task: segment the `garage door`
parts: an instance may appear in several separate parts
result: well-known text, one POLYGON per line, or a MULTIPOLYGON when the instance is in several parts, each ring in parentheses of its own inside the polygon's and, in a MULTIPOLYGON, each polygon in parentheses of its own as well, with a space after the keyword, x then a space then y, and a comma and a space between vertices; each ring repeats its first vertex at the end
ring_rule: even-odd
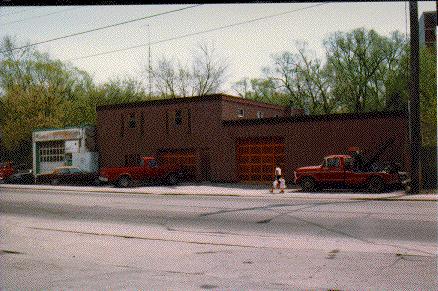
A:
POLYGON ((38 142, 36 146, 37 147, 36 158, 36 174, 41 174, 50 173, 56 168, 65 165, 65 141, 50 141, 48 142, 38 142))
POLYGON ((166 163, 177 165, 181 167, 187 175, 187 178, 191 179, 195 178, 198 172, 198 156, 195 150, 173 150, 171 151, 162 151, 159 156, 161 162, 166 163))
POLYGON ((237 161, 237 175, 240 182, 266 182, 273 181, 274 177, 275 165, 277 162, 283 170, 285 157, 284 150, 284 140, 281 138, 270 137, 272 138, 246 139, 239 140, 236 145, 237 161))

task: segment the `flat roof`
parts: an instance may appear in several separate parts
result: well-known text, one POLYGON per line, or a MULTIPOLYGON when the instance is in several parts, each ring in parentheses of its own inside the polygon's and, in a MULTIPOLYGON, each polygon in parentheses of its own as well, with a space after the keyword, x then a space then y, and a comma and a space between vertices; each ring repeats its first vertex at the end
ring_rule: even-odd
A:
POLYGON ((359 119, 367 119, 387 117, 394 117, 407 118, 408 116, 407 112, 403 111, 382 111, 378 112, 356 113, 342 113, 319 115, 300 115, 284 116, 267 118, 255 119, 249 119, 227 120, 221 122, 225 126, 231 126, 240 125, 247 126, 263 124, 275 124, 297 122, 320 121, 340 120, 359 119))
POLYGON ((267 108, 271 108, 283 110, 288 107, 284 106, 260 102, 235 96, 219 93, 221 94, 213 94, 201 96, 184 97, 161 99, 156 99, 148 100, 126 103, 105 105, 97 106, 95 111, 108 110, 143 107, 150 106, 158 106, 172 104, 185 103, 205 101, 214 101, 223 100, 232 102, 236 102, 244 104, 258 106, 267 108))
POLYGON ((32 132, 50 131, 71 130, 69 129, 81 129, 89 127, 95 127, 95 125, 89 124, 83 124, 85 125, 75 126, 70 126, 59 128, 38 128, 33 130, 32 132))

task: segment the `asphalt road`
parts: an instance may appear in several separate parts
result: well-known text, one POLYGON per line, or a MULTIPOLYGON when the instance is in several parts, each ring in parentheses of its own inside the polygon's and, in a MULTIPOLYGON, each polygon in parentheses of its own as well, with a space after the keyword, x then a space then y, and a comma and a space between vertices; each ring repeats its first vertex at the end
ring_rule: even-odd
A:
POLYGON ((437 202, 324 200, 281 198, 230 197, 85 193, 0 189, 0 262, 3 267, 0 272, 0 288, 15 289, 41 288, 56 289, 60 288, 113 289, 137 288, 148 289, 249 289, 253 290, 290 289, 365 289, 408 290, 412 289, 437 290, 437 202))

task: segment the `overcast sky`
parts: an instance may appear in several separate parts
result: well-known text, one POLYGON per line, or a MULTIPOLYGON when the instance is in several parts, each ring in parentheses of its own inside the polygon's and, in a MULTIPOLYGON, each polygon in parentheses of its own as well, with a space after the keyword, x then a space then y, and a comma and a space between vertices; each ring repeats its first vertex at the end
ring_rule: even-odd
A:
MULTIPOLYGON (((189 62, 200 42, 215 46, 217 56, 229 62, 229 74, 228 83, 223 87, 223 92, 234 93, 229 87, 232 83, 245 77, 261 77, 261 68, 271 64, 270 54, 295 50, 294 40, 306 41, 310 49, 320 56, 324 55, 323 40, 336 31, 348 31, 361 27, 372 29, 385 36, 396 30, 409 33, 409 5, 404 2, 373 2, 333 3, 323 2, 323 5, 229 28, 159 43, 151 46, 153 64, 162 57, 173 58, 184 63, 189 62)), ((75 66, 90 73, 98 83, 106 81, 111 78, 129 76, 146 81, 148 77, 142 72, 148 63, 148 46, 149 38, 152 43, 171 38, 221 27, 228 25, 311 6, 319 3, 243 4, 206 4, 185 10, 42 44, 36 46, 40 51, 47 52, 54 58, 70 62, 75 66), (139 48, 93 57, 74 60, 73 59, 137 45, 145 45, 139 48)), ((10 35, 16 37, 18 44, 22 45, 27 42, 33 43, 138 18, 187 7, 193 5, 112 5, 110 6, 66 6, 0 7, 0 36, 10 35)), ((419 18, 422 12, 436 9, 435 1, 426 2, 418 1, 419 18)))

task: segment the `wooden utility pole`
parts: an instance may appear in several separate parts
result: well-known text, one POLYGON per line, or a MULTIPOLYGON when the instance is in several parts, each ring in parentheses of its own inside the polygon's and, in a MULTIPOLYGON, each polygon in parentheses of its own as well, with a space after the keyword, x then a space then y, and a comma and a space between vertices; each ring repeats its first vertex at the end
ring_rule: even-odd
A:
POLYGON ((411 185, 410 194, 418 194, 420 191, 420 154, 422 141, 420 121, 420 111, 419 88, 419 33, 418 12, 417 1, 409 1, 410 15, 410 82, 410 131, 411 141, 410 139, 411 147, 411 185))

